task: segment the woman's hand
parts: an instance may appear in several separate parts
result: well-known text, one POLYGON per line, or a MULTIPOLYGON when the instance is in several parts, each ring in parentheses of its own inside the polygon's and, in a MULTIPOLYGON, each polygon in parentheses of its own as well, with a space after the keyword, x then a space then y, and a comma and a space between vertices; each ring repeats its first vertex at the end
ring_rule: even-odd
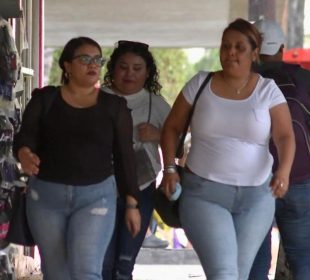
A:
POLYGON ((31 150, 27 147, 23 147, 18 150, 18 154, 17 155, 19 160, 21 164, 22 169, 28 176, 37 175, 39 172, 40 159, 39 158, 36 154, 31 152, 31 150))
POLYGON ((284 173, 286 172, 282 172, 279 170, 277 170, 274 174, 270 183, 270 186, 272 190, 273 194, 273 196, 277 198, 281 198, 285 195, 288 190, 289 184, 289 176, 284 173))
POLYGON ((162 187, 165 194, 168 199, 170 199, 170 198, 175 191, 176 189, 176 182, 180 182, 180 178, 177 172, 173 173, 164 173, 163 176, 160 186, 162 187))
POLYGON ((291 117, 287 103, 284 103, 279 105, 275 106, 270 110, 271 114, 272 126, 272 138, 275 145, 277 149, 278 159, 279 164, 270 184, 272 189, 274 197, 283 197, 288 190, 289 182, 289 176, 295 153, 295 140, 291 117))
POLYGON ((159 142, 161 134, 161 133, 160 129, 149 123, 142 123, 138 125, 138 135, 139 141, 144 142, 150 142, 155 141, 159 142))
POLYGON ((132 236, 133 237, 134 237, 139 233, 141 225, 141 219, 140 212, 138 208, 126 208, 125 217, 125 221, 128 229, 132 236))

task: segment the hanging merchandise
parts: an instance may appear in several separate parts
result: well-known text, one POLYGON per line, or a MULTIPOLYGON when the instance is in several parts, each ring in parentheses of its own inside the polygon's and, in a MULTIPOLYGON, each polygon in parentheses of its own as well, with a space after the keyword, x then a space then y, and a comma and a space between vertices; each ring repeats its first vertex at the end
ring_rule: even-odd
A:
POLYGON ((0 163, 4 158, 8 158, 12 153, 13 136, 14 134, 13 126, 9 120, 6 114, 4 114, 4 111, 0 109, 0 163))
POLYGON ((15 177, 16 173, 16 161, 13 156, 12 149, 14 130, 13 126, 8 117, 4 113, 4 111, 0 109, 0 171, 1 181, 0 188, 10 189, 14 184, 15 177))
POLYGON ((12 30, 10 26, 6 20, 0 18, 0 108, 6 110, 9 115, 14 114, 14 101, 15 97, 14 92, 14 87, 20 75, 21 65, 14 39, 12 34, 12 30))

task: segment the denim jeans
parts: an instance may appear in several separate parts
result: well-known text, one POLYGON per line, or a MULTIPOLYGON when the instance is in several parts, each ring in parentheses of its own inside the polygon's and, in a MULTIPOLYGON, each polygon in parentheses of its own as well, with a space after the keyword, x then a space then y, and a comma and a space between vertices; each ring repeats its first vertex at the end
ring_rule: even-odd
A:
POLYGON ((39 249, 44 280, 102 280, 101 270, 105 252, 112 235, 115 220, 117 191, 114 176, 107 177, 107 179, 100 183, 87 186, 76 186, 66 185, 43 181, 35 177, 30 177, 29 190, 27 194, 27 214, 31 230, 39 249))
POLYGON ((154 196, 156 185, 154 181, 150 186, 143 190, 139 194, 139 200, 141 219, 141 229, 137 236, 134 239, 128 230, 124 220, 125 208, 125 202, 123 198, 118 198, 117 209, 117 215, 116 224, 111 242, 110 243, 104 259, 102 274, 104 280, 132 280, 132 274, 134 267, 135 261, 144 240, 150 221, 154 207, 154 196))
POLYGON ((255 256, 272 223, 275 207, 275 202, 269 185, 270 179, 260 186, 252 187, 254 186, 244 187, 223 184, 204 179, 192 173, 185 172, 182 180, 183 190, 180 201, 180 216, 183 227, 199 258, 208 280, 247 280, 255 256))
POLYGON ((270 270, 272 257, 271 250, 272 246, 271 241, 271 232, 272 228, 271 227, 259 249, 255 258, 250 272, 249 279, 250 280, 268 280, 269 270, 270 270))
POLYGON ((308 280, 310 276, 310 179, 290 187, 288 192, 283 199, 278 199, 276 202, 276 219, 286 257, 293 275, 293 280, 308 280))
MULTIPOLYGON (((310 273, 310 180, 307 180, 290 186, 288 191, 284 198, 278 199, 276 201, 276 211, 275 215, 287 261, 292 272, 294 280, 308 280, 310 273)), ((263 277, 260 273, 264 271, 269 270, 271 259, 268 245, 271 241, 271 235, 268 234, 261 247, 252 268, 251 274, 252 276, 250 279, 256 280, 267 279, 265 273, 263 277), (257 267, 262 267, 265 265, 266 267, 260 271, 257 267), (268 259, 260 258, 264 254, 268 259)))

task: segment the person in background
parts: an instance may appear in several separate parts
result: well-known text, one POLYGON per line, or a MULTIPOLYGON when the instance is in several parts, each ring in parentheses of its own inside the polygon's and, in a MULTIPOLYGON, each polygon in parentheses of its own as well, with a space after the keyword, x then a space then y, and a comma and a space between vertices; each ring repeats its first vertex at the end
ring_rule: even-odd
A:
MULTIPOLYGON (((190 126, 191 132, 191 146, 187 159, 181 184, 183 188, 180 199, 179 209, 182 226, 198 256, 208 280, 246 280, 257 252, 272 223, 275 206, 275 197, 281 197, 286 193, 289 182, 289 176, 295 149, 294 136, 288 106, 282 93, 273 80, 264 78, 252 70, 252 66, 258 59, 262 38, 255 26, 243 19, 236 19, 223 31, 220 49, 220 58, 222 70, 215 72, 201 94, 196 105, 190 126), (279 157, 279 168, 272 174, 273 159, 269 151, 269 140, 271 136, 276 144, 279 157)), ((209 73, 201 71, 186 84, 178 96, 164 125, 161 142, 164 165, 164 173, 162 183, 168 199, 174 191, 176 183, 180 180, 175 163, 175 156, 178 137, 182 132, 190 112, 193 101, 198 89, 209 73)))
MULTIPOLYGON (((287 100, 292 117, 296 143, 296 152, 290 176, 290 185, 288 191, 285 196, 277 199, 276 204, 275 218, 278 227, 289 268, 292 272, 294 280, 304 280, 309 279, 310 271, 310 158, 310 131, 309 127, 310 123, 310 71, 302 68, 298 65, 290 64, 283 62, 283 55, 285 40, 285 36, 279 24, 272 20, 260 20, 254 23, 263 36, 263 41, 260 56, 261 63, 258 68, 258 71, 262 76, 274 79, 282 91, 287 100)), ((268 279, 268 273, 271 262, 271 234, 269 231, 257 255, 251 271, 250 280, 256 280, 268 279)), ((271 142, 271 153, 277 159, 277 151, 271 142)), ((276 159, 273 167, 274 171, 278 168, 279 164, 276 159)))
POLYGON ((102 274, 104 279, 123 280, 132 279, 132 274, 136 258, 145 237, 150 221, 154 207, 154 194, 156 187, 156 178, 161 168, 161 160, 159 152, 159 143, 163 124, 170 110, 170 106, 160 95, 161 86, 158 79, 159 79, 158 71, 152 54, 147 44, 141 42, 127 41, 122 40, 118 42, 111 55, 107 65, 107 71, 104 76, 103 90, 111 94, 120 96, 127 100, 127 104, 131 112, 133 120, 133 143, 135 151, 139 189, 139 205, 141 216, 141 229, 138 235, 133 238, 127 228, 125 223, 126 213, 125 209, 126 207, 125 201, 120 197, 118 201, 117 210, 117 222, 114 230, 114 234, 105 257, 102 274))
POLYGON ((114 173, 115 167, 122 176, 123 185, 118 185, 125 197, 127 207, 126 222, 130 234, 136 237, 140 228, 140 214, 136 207, 138 203, 138 192, 134 154, 132 143, 132 119, 124 99, 103 92, 95 87, 104 61, 100 45, 92 39, 87 37, 72 38, 65 46, 58 61, 62 71, 61 86, 55 88, 54 96, 49 108, 46 112, 46 88, 34 91, 33 95, 24 112, 21 128, 14 141, 14 151, 24 172, 30 176, 27 197, 27 214, 30 228, 40 252, 44 280, 100 280, 104 255, 113 233, 113 226, 115 222, 117 191, 114 173))
POLYGON ((160 238, 156 236, 157 228, 158 228, 158 224, 154 216, 154 213, 153 213, 148 230, 142 244, 142 248, 166 248, 169 246, 169 242, 166 240, 160 239, 160 238))

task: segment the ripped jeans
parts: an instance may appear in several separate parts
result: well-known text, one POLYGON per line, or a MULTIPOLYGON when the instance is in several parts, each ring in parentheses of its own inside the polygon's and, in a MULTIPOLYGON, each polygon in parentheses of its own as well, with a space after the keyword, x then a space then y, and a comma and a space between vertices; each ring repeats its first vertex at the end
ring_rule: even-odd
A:
POLYGON ((31 231, 38 246, 41 258, 41 266, 44 277, 44 280, 102 280, 101 270, 105 252, 112 236, 115 221, 117 190, 114 176, 110 176, 102 182, 86 186, 73 186, 43 181, 35 177, 31 177, 29 183, 29 190, 27 194, 27 214, 31 231))
POLYGON ((154 193, 156 188, 155 181, 145 189, 139 192, 139 199, 141 219, 141 227, 140 231, 134 239, 132 237, 128 230, 124 220, 125 218, 125 201, 121 198, 118 199, 117 208, 117 215, 116 224, 112 239, 106 252, 106 256, 103 263, 102 275, 104 280, 133 280, 132 275, 136 259, 143 242, 146 233, 150 223, 150 221, 154 207, 154 193))

